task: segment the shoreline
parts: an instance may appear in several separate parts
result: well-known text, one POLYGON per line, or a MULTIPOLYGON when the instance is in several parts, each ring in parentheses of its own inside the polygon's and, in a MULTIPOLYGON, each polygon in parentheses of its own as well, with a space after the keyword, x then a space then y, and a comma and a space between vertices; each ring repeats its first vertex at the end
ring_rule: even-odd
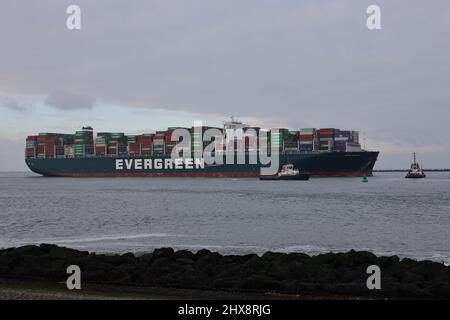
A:
POLYGON ((17 280, 5 278, 0 278, 0 300, 112 300, 331 300, 355 300, 360 299, 357 297, 342 295, 281 294, 277 293, 251 293, 228 291, 202 290, 156 287, 131 286, 91 283, 88 283, 83 285, 81 290, 77 290, 69 291, 63 282, 51 282, 39 280, 17 280))
POLYGON ((426 261, 418 261, 406 258, 401 259, 396 256, 378 256, 366 251, 351 251, 344 253, 328 253, 311 256, 301 253, 285 253, 267 252, 260 256, 255 254, 239 255, 224 255, 204 249, 195 252, 168 248, 157 249, 150 253, 135 255, 131 253, 119 254, 99 254, 46 244, 40 244, 0 250, 0 300, 3 292, 51 288, 66 297, 65 282, 68 276, 65 269, 70 265, 77 265, 81 268, 82 288, 82 298, 105 299, 109 298, 128 299, 295 299, 450 299, 450 267, 438 262, 426 261), (366 282, 370 274, 366 273, 368 265, 378 265, 381 271, 381 290, 368 290, 366 282))

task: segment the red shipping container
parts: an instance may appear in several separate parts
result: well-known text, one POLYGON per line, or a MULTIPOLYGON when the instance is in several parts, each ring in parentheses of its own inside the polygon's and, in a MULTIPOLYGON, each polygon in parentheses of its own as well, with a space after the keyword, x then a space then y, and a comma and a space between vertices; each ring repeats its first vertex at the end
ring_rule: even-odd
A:
POLYGON ((310 141, 314 139, 314 135, 310 134, 312 135, 300 135, 300 141, 310 141))
POLYGON ((319 137, 333 137, 334 135, 334 130, 324 130, 320 129, 318 133, 319 137))
POLYGON ((38 136, 37 138, 37 142, 40 143, 45 143, 47 141, 47 137, 45 136, 38 136))
POLYGON ((106 146, 97 146, 95 147, 96 153, 106 153, 106 146))
POLYGON ((139 152, 140 150, 140 144, 138 143, 129 143, 128 148, 130 152, 139 152))
POLYGON ((37 141, 38 136, 28 136, 26 139, 26 141, 37 141))
POLYGON ((153 136, 146 136, 140 135, 139 137, 138 135, 137 141, 143 143, 151 143, 153 140, 153 136))
POLYGON ((141 148, 151 148, 152 146, 152 144, 151 143, 147 144, 142 143, 141 146, 141 148))
POLYGON ((45 148, 45 153, 46 157, 54 157, 56 149, 55 151, 55 145, 47 145, 45 148))

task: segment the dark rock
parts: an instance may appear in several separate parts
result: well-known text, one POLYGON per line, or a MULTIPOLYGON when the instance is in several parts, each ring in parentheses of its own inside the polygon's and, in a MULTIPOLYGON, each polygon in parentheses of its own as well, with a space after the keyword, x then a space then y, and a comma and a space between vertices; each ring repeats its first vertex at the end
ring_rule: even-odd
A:
POLYGON ((198 258, 202 256, 208 256, 212 254, 213 253, 209 250, 205 249, 200 249, 202 250, 196 251, 198 252, 194 255, 198 258))
POLYGON ((153 258, 153 253, 147 253, 149 254, 144 254, 139 257, 139 260, 143 262, 143 263, 150 264, 152 262, 153 258))
POLYGON ((430 293, 425 291, 416 284, 412 283, 403 283, 398 285, 397 289, 398 295, 399 297, 412 298, 421 298, 428 299, 434 297, 430 293))
POLYGON ((287 254, 287 259, 288 261, 297 262, 302 262, 307 260, 311 257, 309 255, 302 253, 291 253, 287 254))
POLYGON ((171 257, 174 253, 174 249, 172 248, 161 248, 159 249, 155 249, 153 252, 153 258, 156 259, 164 257, 171 257))
POLYGON ((283 288, 283 283, 266 276, 262 275, 251 275, 250 277, 246 279, 240 284, 239 288, 251 291, 255 291, 264 292, 278 290, 282 288, 283 288))
POLYGON ((186 250, 179 250, 174 253, 174 258, 177 259, 181 258, 186 259, 195 259, 195 254, 190 251, 186 250))
POLYGON ((121 257, 126 258, 130 260, 131 260, 135 259, 135 255, 132 253, 126 253, 122 255, 121 256, 121 257))
POLYGON ((113 268, 108 274, 108 281, 115 283, 127 284, 131 283, 130 279, 131 279, 130 275, 124 270, 117 268, 113 268))
POLYGON ((285 255, 282 253, 278 253, 267 251, 269 252, 264 253, 261 258, 264 260, 272 261, 276 261, 276 260, 281 258, 285 255))
POLYGON ((186 250, 181 250, 174 253, 173 257, 176 261, 176 263, 187 265, 185 264, 193 264, 195 259, 195 255, 191 252, 186 250))
POLYGON ((196 267, 205 269, 211 268, 211 267, 216 265, 220 262, 221 258, 221 255, 217 253, 211 253, 211 252, 208 254, 201 254, 200 256, 196 255, 197 257, 196 261, 195 262, 196 267))
POLYGON ((256 255, 255 256, 248 260, 245 264, 247 269, 254 271, 267 270, 268 266, 269 268, 270 263, 261 258, 256 255))
POLYGON ((83 281, 125 285, 171 287, 196 289, 249 291, 262 293, 275 292, 295 294, 306 293, 325 296, 332 294, 346 295, 354 297, 391 298, 450 298, 450 267, 431 261, 417 261, 410 259, 399 260, 397 256, 387 257, 377 257, 369 252, 328 253, 310 257, 306 254, 296 253, 287 254, 271 252, 267 252, 260 257, 254 254, 242 255, 223 255, 207 250, 201 250, 195 253, 185 250, 175 251, 171 248, 156 249, 154 252, 137 257, 130 253, 121 255, 109 255, 90 253, 52 245, 45 244, 38 246, 28 246, 0 250, 0 276, 21 279, 35 279, 55 281, 63 281, 67 278, 66 267, 72 264, 79 265, 82 270, 83 281), (381 290, 368 290, 366 286, 367 275, 366 270, 371 263, 380 266, 382 273, 381 290))
POLYGON ((393 265, 397 264, 400 260, 399 257, 395 256, 381 256, 383 257, 378 257, 374 264, 379 266, 382 269, 390 267, 393 265))
POLYGON ((220 290, 235 288, 238 288, 241 282, 241 281, 231 277, 225 278, 224 278, 219 277, 212 281, 212 287, 216 288, 220 290))
POLYGON ((359 266, 361 265, 368 266, 373 264, 376 262, 377 258, 373 253, 365 251, 358 251, 351 250, 348 254, 349 258, 355 266, 359 266))
POLYGON ((81 251, 69 248, 56 246, 57 245, 47 244, 41 244, 40 247, 42 251, 43 251, 51 257, 66 258, 71 257, 75 257, 80 256, 87 255, 90 253, 83 251, 81 251))
POLYGON ((33 245, 29 245, 21 247, 20 247, 14 250, 14 253, 18 255, 38 256, 40 256, 46 253, 41 247, 33 245))
POLYGON ((100 261, 106 264, 109 264, 113 266, 119 266, 125 264, 129 264, 133 263, 136 259, 133 254, 128 254, 126 255, 99 255, 95 257, 95 256, 90 257, 92 261, 92 259, 96 261, 100 261))

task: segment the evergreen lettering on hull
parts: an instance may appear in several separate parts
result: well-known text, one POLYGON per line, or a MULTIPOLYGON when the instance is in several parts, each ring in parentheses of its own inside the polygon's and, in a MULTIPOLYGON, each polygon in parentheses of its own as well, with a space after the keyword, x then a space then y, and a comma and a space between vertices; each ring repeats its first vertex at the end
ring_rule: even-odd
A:
POLYGON ((122 159, 115 159, 115 169, 119 171, 126 170, 145 170, 162 169, 166 170, 171 169, 205 169, 205 163, 204 159, 200 158, 176 158, 178 159, 167 158, 163 159, 159 158, 154 159, 148 158, 126 158, 122 159))

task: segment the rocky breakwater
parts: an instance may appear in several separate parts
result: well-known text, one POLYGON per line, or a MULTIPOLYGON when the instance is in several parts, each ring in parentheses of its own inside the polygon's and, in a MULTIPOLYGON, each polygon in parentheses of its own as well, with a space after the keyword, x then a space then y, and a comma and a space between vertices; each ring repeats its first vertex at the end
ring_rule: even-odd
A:
POLYGON ((440 263, 407 259, 400 259, 396 256, 378 257, 369 252, 330 253, 311 256, 300 253, 280 253, 268 252, 260 256, 255 254, 243 255, 224 255, 206 250, 201 250, 195 253, 184 250, 175 251, 171 248, 156 249, 151 253, 136 256, 130 253, 119 255, 108 255, 92 253, 46 244, 38 246, 27 246, 0 250, 0 278, 26 280, 65 281, 67 277, 66 268, 70 265, 77 265, 82 269, 82 282, 115 285, 230 291, 244 293, 276 293, 326 297, 330 296, 380 298, 450 298, 450 267, 440 263), (370 275, 365 272, 369 265, 378 265, 381 270, 381 290, 369 290, 365 284, 370 275))

